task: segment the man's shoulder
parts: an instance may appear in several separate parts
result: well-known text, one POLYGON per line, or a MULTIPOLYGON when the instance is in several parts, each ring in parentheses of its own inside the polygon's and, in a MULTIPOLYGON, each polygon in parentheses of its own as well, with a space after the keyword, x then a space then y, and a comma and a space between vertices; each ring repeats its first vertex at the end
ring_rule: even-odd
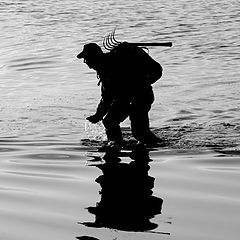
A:
POLYGON ((104 59, 107 61, 111 61, 116 57, 114 53, 110 51, 111 52, 106 52, 104 55, 104 59))
POLYGON ((110 53, 112 52, 108 52, 104 54, 104 59, 103 57, 102 65, 104 69, 105 70, 109 71, 113 71, 114 69, 117 65, 117 60, 115 56, 113 56, 115 55, 110 53))

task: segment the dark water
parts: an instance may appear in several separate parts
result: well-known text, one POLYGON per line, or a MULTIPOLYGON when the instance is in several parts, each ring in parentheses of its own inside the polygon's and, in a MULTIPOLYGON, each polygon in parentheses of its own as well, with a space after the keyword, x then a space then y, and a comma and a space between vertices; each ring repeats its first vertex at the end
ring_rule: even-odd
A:
MULTIPOLYGON (((57 1, 7 0, 0 3, 0 138, 0 240, 31 239, 74 239, 82 235, 94 236, 100 239, 183 239, 238 239, 239 231, 239 189, 240 113, 240 80, 239 38, 240 6, 239 1, 194 1, 190 0, 150 1, 57 1), (88 227, 77 223, 94 222, 94 214, 90 214, 85 208, 96 205, 101 198, 98 192, 102 187, 94 180, 103 173, 98 167, 90 166, 103 164, 102 154, 96 152, 94 145, 83 144, 80 140, 87 137, 84 128, 85 117, 94 112, 99 99, 99 91, 95 74, 76 58, 84 43, 92 41, 102 44, 103 37, 116 27, 116 38, 120 41, 173 41, 173 48, 150 48, 150 54, 161 63, 164 69, 163 79, 154 84, 155 100, 150 117, 153 130, 168 142, 168 147, 150 152, 149 176, 155 178, 152 196, 163 200, 161 215, 159 211, 151 221, 159 226, 154 229, 155 233, 134 233, 130 231, 116 231, 106 228, 88 227)), ((130 158, 126 157, 121 159, 129 164, 130 158)), ((128 127, 128 120, 122 126, 128 127)))

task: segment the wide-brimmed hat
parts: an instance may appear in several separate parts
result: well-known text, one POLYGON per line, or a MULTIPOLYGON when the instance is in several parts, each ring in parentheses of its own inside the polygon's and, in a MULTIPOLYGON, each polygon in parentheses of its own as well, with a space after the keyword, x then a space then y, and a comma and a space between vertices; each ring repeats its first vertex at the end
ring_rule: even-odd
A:
POLYGON ((95 56, 102 53, 102 51, 100 47, 101 46, 99 46, 95 43, 87 43, 89 44, 85 44, 83 48, 82 52, 80 52, 77 56, 77 58, 82 59, 80 58, 85 58, 91 56, 95 56))

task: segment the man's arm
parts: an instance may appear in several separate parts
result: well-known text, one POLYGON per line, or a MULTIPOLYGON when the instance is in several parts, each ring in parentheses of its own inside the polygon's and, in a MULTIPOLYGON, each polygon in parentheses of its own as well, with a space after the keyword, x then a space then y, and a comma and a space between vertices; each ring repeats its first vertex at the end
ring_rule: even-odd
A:
POLYGON ((102 120, 103 118, 107 113, 112 103, 113 99, 113 97, 111 89, 109 89, 109 86, 104 86, 106 85, 102 83, 101 90, 101 99, 97 107, 96 112, 95 114, 86 118, 88 120, 93 123, 96 123, 102 120))

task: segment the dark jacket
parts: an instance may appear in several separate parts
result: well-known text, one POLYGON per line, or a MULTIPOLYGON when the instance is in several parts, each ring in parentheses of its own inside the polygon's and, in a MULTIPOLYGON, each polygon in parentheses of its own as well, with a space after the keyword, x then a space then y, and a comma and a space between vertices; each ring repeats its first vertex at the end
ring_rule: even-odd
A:
POLYGON ((132 59, 131 53, 128 57, 126 53, 124 58, 110 52, 105 54, 103 61, 97 72, 101 85, 101 99, 98 105, 96 113, 101 120, 107 113, 111 106, 115 102, 122 103, 126 104, 126 102, 132 103, 132 102, 141 104, 153 102, 154 98, 151 83, 155 81, 162 76, 162 69, 161 65, 154 60, 149 55, 149 60, 144 62, 137 59, 132 59), (153 62, 149 66, 150 70, 146 71, 146 65, 151 61, 153 62))

